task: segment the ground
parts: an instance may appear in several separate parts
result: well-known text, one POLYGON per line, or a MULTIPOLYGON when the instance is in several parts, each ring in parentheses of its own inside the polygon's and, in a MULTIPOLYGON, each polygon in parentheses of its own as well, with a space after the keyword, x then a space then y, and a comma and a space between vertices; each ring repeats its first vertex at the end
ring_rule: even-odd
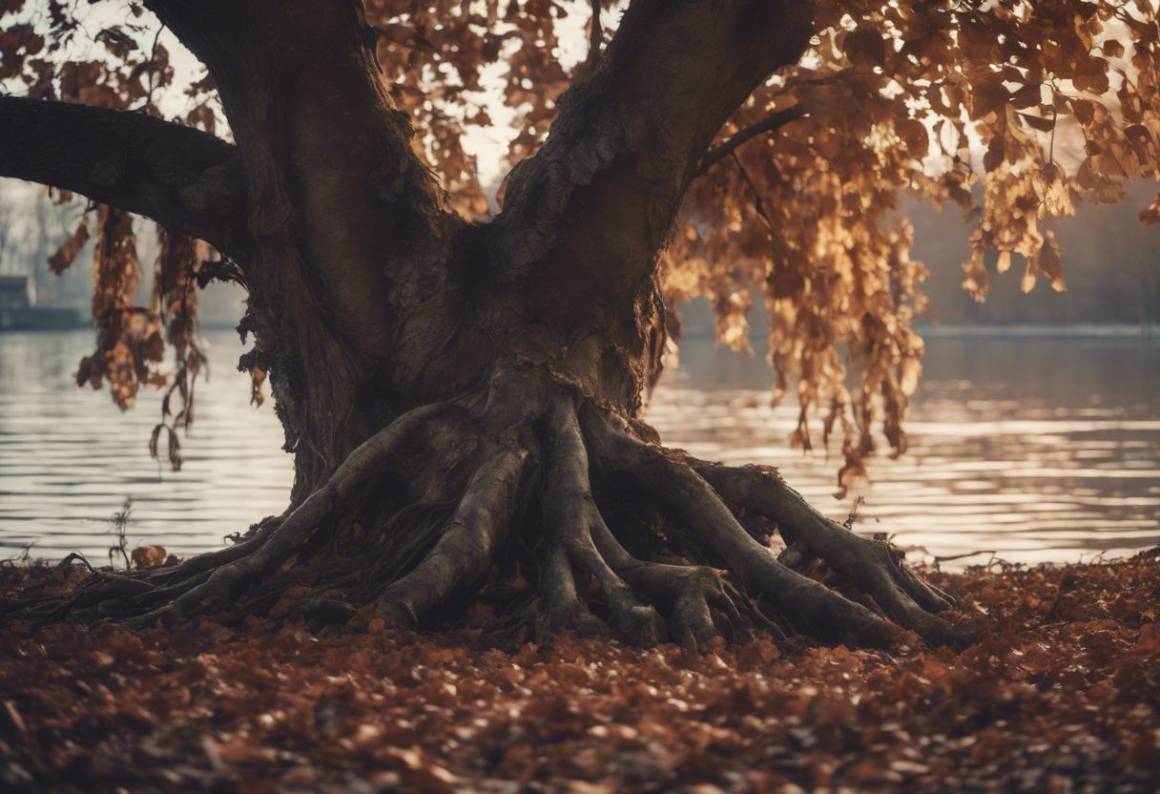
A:
MULTIPOLYGON (((402 632, 312 634, 299 625, 264 618, 231 628, 206 621, 170 630, 60 624, 38 629, 8 624, 0 651, 0 789, 22 791, 176 790, 313 791, 660 791, 796 791, 804 789, 1103 791, 1154 791, 1160 780, 1160 554, 1153 552, 1125 562, 1027 569, 997 564, 959 574, 924 571, 933 583, 959 597, 956 619, 970 623, 981 639, 963 650, 929 649, 912 634, 887 653, 758 638, 715 646, 698 655, 667 644, 648 650, 560 634, 548 645, 519 644, 473 629, 418 635, 402 632)), ((45 571, 12 566, 0 573, 0 594, 9 596, 45 571)))

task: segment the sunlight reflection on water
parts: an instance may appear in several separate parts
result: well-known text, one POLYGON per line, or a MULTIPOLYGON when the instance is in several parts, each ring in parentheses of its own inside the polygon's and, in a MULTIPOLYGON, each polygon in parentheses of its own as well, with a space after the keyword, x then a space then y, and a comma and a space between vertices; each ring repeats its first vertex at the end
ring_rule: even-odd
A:
MULTIPOLYGON (((922 546, 940 557, 991 549, 1006 560, 1067 561, 1102 553, 1117 555, 1160 544, 1160 342, 1129 339, 930 339, 926 376, 912 406, 909 452, 899 460, 875 459, 859 531, 895 533, 898 544, 922 546)), ((184 444, 185 466, 177 474, 149 459, 145 443, 158 414, 158 395, 146 394, 136 409, 121 415, 105 394, 74 388, 71 374, 92 341, 89 332, 0 335, 0 545, 15 552, 31 542, 33 557, 58 558, 74 550, 102 560, 111 540, 109 519, 128 496, 134 500, 128 530, 131 545, 157 542, 180 554, 216 547, 224 536, 283 509, 291 480, 290 457, 279 451, 282 435, 270 407, 249 407, 247 378, 234 370, 239 347, 233 333, 211 331, 211 382, 201 386, 195 428, 184 444)), ((787 446, 797 411, 794 406, 768 407, 769 368, 761 361, 714 350, 711 341, 693 339, 682 347, 680 368, 667 374, 653 396, 647 417, 669 444, 710 459, 775 464, 795 487, 827 514, 842 520, 852 503, 832 498, 839 451, 804 454, 787 446)))

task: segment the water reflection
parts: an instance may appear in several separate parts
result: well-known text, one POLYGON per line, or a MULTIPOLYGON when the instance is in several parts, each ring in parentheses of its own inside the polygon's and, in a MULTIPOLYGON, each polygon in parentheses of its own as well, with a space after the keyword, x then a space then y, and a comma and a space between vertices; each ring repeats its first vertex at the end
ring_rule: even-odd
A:
MULTIPOLYGON (((988 549, 1011 561, 1072 560, 1102 552, 1120 554, 1160 543, 1160 344, 1140 340, 1012 339, 931 339, 927 375, 913 405, 910 452, 899 460, 877 459, 859 529, 895 533, 900 544, 922 546, 943 557, 988 549)), ((271 408, 250 408, 246 377, 235 372, 236 336, 211 331, 211 382, 201 390, 195 428, 183 447, 185 466, 177 474, 149 459, 146 443, 158 410, 156 394, 147 395, 136 409, 121 415, 108 398, 70 385, 77 361, 92 342, 86 332, 0 335, 0 548, 33 544, 33 555, 51 558, 76 550, 100 559, 111 541, 109 519, 129 496, 134 502, 128 529, 131 543, 160 543, 182 554, 215 547, 222 537, 284 507, 292 473, 271 408)), ((738 462, 769 462, 828 514, 844 519, 851 504, 832 498, 838 456, 792 450, 786 442, 796 414, 792 406, 768 408, 769 369, 760 361, 713 350, 712 342, 692 340, 682 348, 680 368, 668 373, 652 399, 648 418, 669 442, 700 456, 738 462)))

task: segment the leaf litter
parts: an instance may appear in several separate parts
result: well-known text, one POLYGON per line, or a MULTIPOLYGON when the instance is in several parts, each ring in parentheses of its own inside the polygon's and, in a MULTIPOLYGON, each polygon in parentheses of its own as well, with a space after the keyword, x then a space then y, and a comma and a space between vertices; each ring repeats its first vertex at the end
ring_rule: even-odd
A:
MULTIPOLYGON (((563 634, 545 644, 515 643, 477 629, 427 633, 311 631, 299 623, 253 618, 233 627, 202 619, 170 629, 133 630, 117 624, 5 625, 0 654, 0 789, 16 791, 166 790, 431 792, 796 791, 809 790, 1154 791, 1160 780, 1160 561, 1154 553, 1115 563, 1025 568, 1005 565, 924 574, 959 597, 956 619, 971 624, 981 639, 964 650, 929 649, 911 634, 889 652, 755 638, 692 655, 673 645, 644 649, 563 634)), ((89 574, 26 566, 0 568, 0 596, 6 599, 56 576, 62 585, 89 574)))

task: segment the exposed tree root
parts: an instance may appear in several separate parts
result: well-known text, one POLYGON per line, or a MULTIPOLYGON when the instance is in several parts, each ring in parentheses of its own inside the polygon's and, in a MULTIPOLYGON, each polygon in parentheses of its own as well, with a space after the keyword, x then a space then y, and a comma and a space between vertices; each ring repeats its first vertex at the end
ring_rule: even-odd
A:
POLYGON ((557 627, 573 622, 580 631, 589 631, 599 624, 579 599, 570 565, 575 565, 593 578, 608 605, 611 628, 618 636, 639 644, 654 644, 660 637, 660 619, 655 609, 640 602, 632 589, 612 567, 597 547, 593 537, 594 528, 598 527, 607 532, 593 498, 588 480, 588 459, 572 402, 569 397, 561 396, 555 403, 549 417, 550 449, 546 456, 546 485, 543 498, 545 542, 548 557, 547 576, 543 577, 543 587, 550 620, 557 627))
POLYGON ((287 600, 299 602, 288 610, 314 621, 415 628, 446 616, 522 543, 530 548, 538 579, 537 624, 541 636, 563 628, 647 645, 668 639, 698 649, 718 635, 756 627, 781 635, 783 626, 827 640, 881 646, 890 643, 903 625, 933 643, 961 643, 966 635, 934 614, 950 604, 949 597, 912 575, 889 544, 863 538, 818 514, 770 468, 711 464, 659 446, 647 433, 527 367, 498 370, 482 399, 430 405, 405 414, 353 451, 324 484, 285 516, 265 521, 241 543, 176 565, 128 575, 98 573, 66 598, 12 601, 0 613, 55 619, 66 614, 88 620, 116 618, 145 623, 212 612, 241 613, 282 609, 287 600), (633 510, 661 510, 663 527, 653 547, 643 552, 605 521, 621 500, 633 510), (741 519, 755 513, 776 524, 789 546, 780 558, 742 525, 741 519), (854 601, 798 571, 814 558, 825 562, 854 601), (616 483, 615 495, 592 489, 594 480, 616 483))
POLYGON ((477 584, 486 573, 498 548, 506 538, 512 524, 510 506, 514 500, 529 451, 517 443, 498 440, 486 447, 485 452, 489 457, 473 475, 452 520, 444 529, 434 548, 412 571, 388 586, 376 606, 376 612, 390 624, 399 627, 414 628, 422 618, 438 608, 458 589, 477 584))
POLYGON ((870 596, 887 615, 898 624, 914 629, 928 641, 937 644, 960 644, 970 639, 966 634, 935 614, 953 605, 953 598, 920 579, 902 565, 901 556, 889 543, 860 536, 820 514, 771 468, 754 465, 735 467, 701 461, 686 456, 686 462, 736 510, 747 509, 757 511, 776 523, 787 543, 786 563, 800 565, 812 558, 819 558, 853 586, 870 596))
POLYGON ((374 614, 392 626, 412 629, 432 613, 447 605, 448 601, 477 587, 491 567, 496 554, 520 522, 521 485, 525 480, 529 459, 537 454, 538 446, 532 424, 544 409, 546 395, 543 384, 519 382, 515 372, 501 368, 491 380, 485 404, 479 412, 479 442, 473 456, 472 471, 451 519, 442 529, 434 546, 414 569, 390 584, 372 606, 374 614))
POLYGON ((834 640, 849 640, 860 644, 883 645, 888 643, 893 633, 890 625, 868 609, 845 598, 781 564, 771 550, 757 541, 741 525, 708 483, 678 455, 633 437, 627 427, 618 427, 600 412, 588 406, 583 414, 586 436, 601 465, 626 473, 651 493, 690 534, 693 546, 707 547, 720 556, 746 589, 767 599, 801 631, 834 640))

